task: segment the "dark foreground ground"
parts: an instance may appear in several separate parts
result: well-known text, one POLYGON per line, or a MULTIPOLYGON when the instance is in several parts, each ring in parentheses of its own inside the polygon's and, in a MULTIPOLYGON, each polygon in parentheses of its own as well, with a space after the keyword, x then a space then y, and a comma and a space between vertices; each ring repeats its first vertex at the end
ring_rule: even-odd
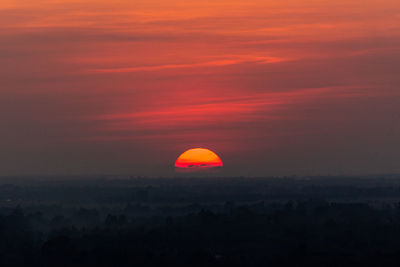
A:
POLYGON ((219 178, 182 178, 74 177, 70 178, 34 177, 20 178, 4 177, 0 182, 0 266, 400 266, 400 176, 377 176, 373 177, 353 177, 219 178))

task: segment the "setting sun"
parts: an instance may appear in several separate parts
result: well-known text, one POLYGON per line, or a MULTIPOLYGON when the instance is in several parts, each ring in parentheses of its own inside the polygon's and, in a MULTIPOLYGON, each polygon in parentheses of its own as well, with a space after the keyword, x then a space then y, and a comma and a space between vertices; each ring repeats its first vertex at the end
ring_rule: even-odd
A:
POLYGON ((175 163, 175 167, 180 168, 199 168, 218 167, 222 167, 223 165, 222 161, 218 155, 212 151, 208 149, 202 148, 194 148, 186 151, 179 156, 175 163))

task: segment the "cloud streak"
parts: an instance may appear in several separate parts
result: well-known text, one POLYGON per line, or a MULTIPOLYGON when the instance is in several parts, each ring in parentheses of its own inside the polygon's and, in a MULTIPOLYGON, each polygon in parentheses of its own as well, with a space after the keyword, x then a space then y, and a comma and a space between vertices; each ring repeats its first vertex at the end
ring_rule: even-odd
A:
POLYGON ((153 66, 147 66, 129 67, 121 68, 101 69, 97 69, 89 70, 89 72, 100 73, 122 73, 131 72, 152 71, 156 71, 174 69, 202 68, 205 67, 220 67, 238 64, 251 63, 262 64, 276 63, 286 61, 289 59, 280 58, 276 57, 246 56, 242 58, 229 59, 225 59, 205 62, 185 64, 173 64, 153 66))
MULTIPOLYGON (((266 121, 293 118, 286 118, 279 114, 280 110, 290 108, 290 105, 315 101, 319 99, 346 98, 357 98, 366 96, 365 92, 356 87, 329 87, 323 88, 306 89, 280 93, 263 93, 250 96, 241 97, 210 98, 206 97, 202 99, 203 104, 185 105, 174 107, 167 107, 163 109, 147 111, 142 111, 130 113, 112 114, 97 116, 94 119, 102 121, 105 123, 103 130, 110 131, 119 131, 137 129, 149 129, 156 131, 172 127, 186 127, 195 126, 196 128, 201 125, 232 124, 240 125, 241 123, 252 122, 262 123, 266 121)), ((94 118, 86 118, 90 120, 94 118)))

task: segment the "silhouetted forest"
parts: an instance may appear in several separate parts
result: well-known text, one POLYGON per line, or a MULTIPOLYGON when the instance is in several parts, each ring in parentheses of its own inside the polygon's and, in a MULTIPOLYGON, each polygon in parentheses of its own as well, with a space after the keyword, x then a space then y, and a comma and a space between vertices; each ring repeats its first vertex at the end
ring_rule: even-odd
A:
POLYGON ((5 181, 0 187, 0 266, 238 266, 400 266, 400 177, 392 176, 377 177, 249 178, 141 178, 70 180, 45 179, 5 181))

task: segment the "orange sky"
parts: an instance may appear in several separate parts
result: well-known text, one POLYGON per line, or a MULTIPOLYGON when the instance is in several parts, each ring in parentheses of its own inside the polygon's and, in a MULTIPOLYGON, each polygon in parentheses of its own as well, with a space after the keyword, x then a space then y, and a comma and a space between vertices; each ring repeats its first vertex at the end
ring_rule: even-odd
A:
POLYGON ((168 174, 177 156, 189 147, 208 147, 221 155, 227 174, 274 175, 299 174, 338 174, 400 172, 400 123, 400 74, 400 4, 399 0, 333 1, 294 1, 154 1, 51 1, 3 0, 0 4, 0 98, 2 130, 0 134, 0 174, 101 174, 110 173, 149 174, 168 174))

